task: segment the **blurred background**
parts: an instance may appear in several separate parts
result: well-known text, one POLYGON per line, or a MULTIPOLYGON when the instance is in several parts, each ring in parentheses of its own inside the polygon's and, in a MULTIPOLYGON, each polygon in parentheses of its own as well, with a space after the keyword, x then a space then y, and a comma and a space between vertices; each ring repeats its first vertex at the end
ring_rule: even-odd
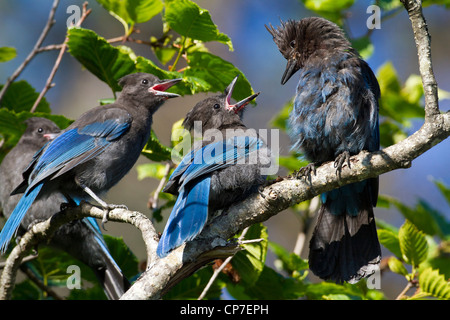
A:
MULTIPOLYGON (((244 119, 247 126, 255 128, 269 128, 271 119, 294 94, 297 82, 295 75, 284 87, 280 83, 286 61, 280 54, 263 24, 279 25, 279 20, 296 19, 316 15, 307 10, 299 0, 194 0, 199 6, 208 10, 220 31, 228 35, 233 43, 234 51, 230 52, 227 46, 219 43, 206 43, 211 52, 231 62, 245 74, 255 91, 262 91, 257 100, 257 105, 248 107, 244 119)), ((430 179, 434 178, 450 185, 450 171, 447 166, 450 153, 450 141, 446 140, 414 161, 411 168, 387 173, 380 177, 380 193, 398 198, 407 205, 414 205, 421 196, 436 208, 450 218, 450 211, 446 202, 430 179)), ((31 1, 27 0, 4 1, 0 2, 0 46, 16 47, 18 54, 14 60, 0 64, 0 83, 3 84, 31 51, 47 20, 52 0, 31 1)), ((54 114, 60 114, 75 120, 85 111, 97 105, 99 99, 113 97, 110 88, 86 70, 69 54, 65 54, 53 82, 57 85, 45 95, 54 114)), ((367 61, 374 71, 388 61, 392 62, 402 82, 411 74, 419 74, 416 49, 409 19, 406 12, 402 10, 395 17, 382 22, 381 29, 374 30, 371 36, 375 51, 367 61)), ((450 65, 448 61, 450 36, 448 31, 450 12, 441 6, 433 6, 423 9, 432 39, 432 56, 435 75, 440 88, 450 91, 450 65)), ((129 209, 152 215, 147 206, 148 198, 160 182, 151 178, 138 181, 135 168, 123 180, 108 193, 107 202, 127 205, 129 209)), ((182 118, 206 94, 198 94, 168 101, 154 116, 153 128, 160 140, 169 146, 172 124, 182 118)), ((293 251, 300 225, 299 220, 289 209, 266 221, 270 239, 293 251)), ((91 0, 88 7, 93 11, 83 24, 84 28, 92 29, 106 39, 123 35, 123 26, 95 1, 91 0)), ((38 54, 17 80, 26 79, 39 93, 42 89, 58 54, 57 50, 38 54)), ((131 249, 140 260, 145 259, 145 251, 140 233, 133 226, 109 222, 105 233, 122 237, 131 249)), ((354 39, 367 33, 366 21, 370 15, 365 12, 371 1, 358 0, 348 13, 347 31, 354 39)), ((43 45, 63 43, 66 32, 66 21, 71 14, 65 11, 70 4, 82 6, 83 0, 62 0, 56 13, 56 22, 43 45)), ((405 285, 404 278, 389 272, 382 276, 381 288, 389 298, 395 298, 405 285)), ((147 39, 151 36, 160 37, 162 33, 161 15, 146 23, 136 25, 140 32, 136 37, 147 39)), ((375 216, 399 227, 405 219, 394 209, 375 208, 375 216)), ((156 61, 149 46, 127 43, 137 54, 156 61)), ((289 154, 289 138, 282 133, 280 137, 281 155, 289 154)), ((440 100, 441 111, 449 111, 450 100, 440 100)), ((417 120, 410 129, 411 134, 423 124, 417 120)), ((273 257, 270 252, 266 263, 273 267, 273 257)), ((163 231, 165 221, 156 225, 158 231, 163 231)), ((145 163, 149 160, 141 158, 138 163, 145 163)), ((165 220, 170 212, 165 210, 165 220)))

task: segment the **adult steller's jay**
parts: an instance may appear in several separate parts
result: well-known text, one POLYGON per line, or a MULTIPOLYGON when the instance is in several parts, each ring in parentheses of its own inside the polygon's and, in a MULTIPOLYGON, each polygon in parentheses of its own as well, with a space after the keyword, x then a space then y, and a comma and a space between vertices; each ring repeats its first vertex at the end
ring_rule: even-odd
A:
MULTIPOLYGON (((91 268, 97 277, 109 299, 118 299, 129 288, 129 283, 110 254, 104 241, 95 219, 89 217, 63 225, 57 230, 51 240, 50 245, 67 252, 84 263, 91 268)), ((11 191, 22 181, 22 172, 33 158, 34 154, 38 151, 50 140, 55 138, 60 132, 59 127, 48 119, 35 117, 26 120, 27 128, 17 144, 5 157, 0 166, 0 205, 3 209, 4 217, 9 217, 20 200, 21 196, 17 195, 10 196, 11 191)), ((18 233, 22 234, 34 224, 47 219, 60 210, 61 204, 68 201, 60 192, 55 192, 45 197, 35 200, 29 209, 27 214, 22 221, 18 233)))
POLYGON ((201 144, 184 157, 172 174, 163 191, 174 194, 178 196, 157 248, 158 257, 165 257, 170 251, 195 238, 202 230, 208 219, 208 211, 211 215, 215 210, 223 209, 244 198, 256 190, 266 179, 261 173, 261 164, 268 164, 270 160, 270 152, 254 130, 247 130, 241 119, 244 107, 260 93, 254 94, 234 104, 230 103, 232 92, 236 82, 237 76, 226 89, 224 94, 209 97, 199 102, 187 114, 183 124, 187 130, 195 129, 201 130, 202 138, 201 144), (196 126, 195 122, 199 122, 201 127, 196 126))
POLYGON ((121 206, 107 204, 97 196, 106 192, 113 186, 133 167, 150 135, 153 114, 163 103, 166 99, 180 96, 176 94, 165 92, 171 86, 178 83, 181 79, 163 81, 151 74, 139 73, 134 73, 120 79, 119 84, 123 89, 118 99, 112 104, 96 107, 86 112, 53 140, 48 143, 34 156, 32 161, 24 172, 24 180, 12 193, 24 193, 0 234, 0 248, 3 252, 27 211, 36 198, 42 197, 57 190, 67 198, 78 204, 83 200, 93 198, 104 208, 105 212, 103 222, 107 221, 107 215, 110 209, 121 206))
MULTIPOLYGON (((378 102, 380 91, 376 77, 368 65, 351 46, 341 29, 335 24, 322 18, 311 17, 296 21, 283 22, 279 28, 266 27, 283 56, 287 59, 287 66, 280 82, 284 85, 297 70, 300 75, 293 109, 290 114, 288 126, 294 149, 299 149, 312 164, 300 172, 309 175, 316 165, 335 160, 335 166, 339 172, 345 162, 350 167, 349 157, 363 150, 374 151, 379 150, 379 139, 378 102)), ((381 259, 381 252, 376 230, 373 208, 376 204, 378 195, 378 177, 344 186, 321 195, 322 205, 320 209, 317 223, 310 243, 309 264, 313 273, 323 279, 329 279, 339 283, 345 281, 353 283, 374 273, 381 259)))

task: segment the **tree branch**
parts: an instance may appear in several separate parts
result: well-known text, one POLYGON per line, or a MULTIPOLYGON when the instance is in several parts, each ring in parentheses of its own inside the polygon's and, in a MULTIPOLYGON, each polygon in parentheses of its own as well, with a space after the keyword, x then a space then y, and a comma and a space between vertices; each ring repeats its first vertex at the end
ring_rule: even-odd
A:
POLYGON ((425 121, 433 121, 433 117, 439 113, 438 94, 438 86, 433 71, 431 55, 431 40, 426 22, 422 10, 421 0, 401 0, 408 13, 411 22, 418 55, 419 68, 422 80, 425 96, 425 121))
MULTIPOLYGON (((79 206, 67 209, 57 213, 47 220, 34 225, 23 235, 6 260, 0 280, 0 300, 10 299, 15 282, 17 272, 23 259, 28 253, 28 251, 32 249, 40 243, 46 241, 51 238, 56 230, 61 226, 71 221, 90 216, 100 219, 103 217, 103 210, 88 203, 84 202, 79 206)), ((147 251, 149 264, 157 247, 158 239, 157 233, 150 220, 144 214, 123 209, 115 209, 109 212, 109 220, 128 223, 133 225, 141 231, 147 251)))
MULTIPOLYGON (((48 90, 54 86, 52 82, 57 70, 58 70, 60 64, 63 56, 67 48, 68 36, 66 36, 65 40, 61 47, 57 58, 49 76, 43 89, 34 103, 30 111, 31 113, 35 112, 38 105, 48 90)), ((84 2, 81 16, 76 25, 76 27, 79 27, 91 12, 93 9, 87 9, 88 2, 84 2)))
POLYGON ((27 57, 23 62, 16 70, 7 80, 0 92, 0 102, 10 85, 21 73, 38 52, 40 47, 47 35, 49 31, 54 24, 55 23, 54 16, 60 0, 54 0, 47 22, 42 32, 33 48, 33 49, 27 57))

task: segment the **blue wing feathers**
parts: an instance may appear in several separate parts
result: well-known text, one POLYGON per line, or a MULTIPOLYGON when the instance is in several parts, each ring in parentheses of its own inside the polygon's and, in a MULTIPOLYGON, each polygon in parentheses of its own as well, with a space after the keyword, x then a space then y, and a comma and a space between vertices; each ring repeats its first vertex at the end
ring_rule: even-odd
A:
POLYGON ((184 243, 193 239, 196 235, 200 233, 207 221, 208 217, 208 208, 211 178, 210 173, 235 164, 246 157, 252 152, 258 150, 264 143, 256 137, 244 136, 237 136, 224 141, 220 141, 209 144, 199 149, 191 151, 188 155, 184 157, 179 165, 172 174, 169 180, 179 179, 179 195, 169 218, 162 236, 158 245, 157 252, 158 256, 162 258, 172 250, 184 243))

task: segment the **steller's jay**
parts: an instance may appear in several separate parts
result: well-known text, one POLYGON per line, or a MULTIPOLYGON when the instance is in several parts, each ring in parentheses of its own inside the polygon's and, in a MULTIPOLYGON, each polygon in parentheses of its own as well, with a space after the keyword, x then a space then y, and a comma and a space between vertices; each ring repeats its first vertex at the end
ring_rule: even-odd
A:
POLYGON ((102 206, 105 211, 103 222, 106 222, 108 212, 113 208, 122 206, 107 204, 97 196, 106 192, 113 186, 133 167, 150 135, 153 114, 163 103, 166 99, 180 96, 176 94, 165 92, 171 86, 177 83, 182 79, 162 81, 153 75, 144 73, 134 73, 120 79, 119 84, 123 89, 118 99, 112 104, 96 107, 86 112, 82 115, 53 140, 48 143, 36 154, 23 174, 24 178, 23 182, 11 194, 24 193, 5 225, 0 234, 0 249, 4 251, 30 206, 38 198, 43 197, 57 190, 63 194, 66 198, 77 204, 92 197, 102 206))
MULTIPOLYGON (((369 66, 352 47, 341 29, 335 24, 323 18, 311 17, 296 21, 290 20, 282 23, 280 27, 266 26, 281 53, 287 60, 287 66, 280 82, 284 85, 297 70, 300 76, 293 108, 289 116, 288 131, 293 143, 293 148, 301 151, 311 164, 299 172, 309 175, 315 169, 315 165, 334 160, 337 171, 341 170, 344 163, 350 164, 349 158, 363 150, 374 151, 379 150, 379 122, 378 117, 380 90, 376 77, 369 66)), ((319 211, 318 220, 310 243, 309 264, 313 273, 323 279, 329 279, 339 283, 345 281, 353 283, 374 273, 378 267, 381 257, 381 252, 376 230, 373 208, 377 204, 378 190, 378 177, 358 182, 321 194, 322 205, 319 211)))
POLYGON ((170 251, 195 238, 202 230, 208 219, 208 214, 227 207, 258 190, 258 186, 264 183, 265 178, 261 173, 261 164, 270 162, 270 154, 265 144, 258 136, 256 131, 246 128, 241 119, 244 107, 260 93, 254 94, 234 104, 230 102, 233 89, 237 80, 237 76, 226 89, 224 94, 209 97, 197 103, 187 114, 182 125, 189 130, 193 128, 202 134, 201 145, 194 147, 192 151, 184 157, 172 174, 163 191, 178 195, 176 202, 167 222, 157 248, 157 253, 160 258, 165 257, 170 251))
MULTIPOLYGON (((89 217, 63 225, 57 230, 50 241, 50 245, 67 252, 90 267, 97 277, 109 299, 119 299, 128 288, 129 284, 109 252, 94 218, 89 217)), ((53 122, 47 119, 35 117, 26 120, 27 128, 17 144, 5 157, 0 166, 0 205, 6 218, 10 216, 20 199, 20 195, 9 196, 11 192, 22 180, 22 171, 26 169, 34 154, 40 150, 49 140, 53 139, 59 134, 60 130, 53 122)), ((60 192, 54 192, 46 197, 34 201, 21 223, 19 234, 22 234, 34 224, 47 219, 60 210, 61 204, 68 202, 60 192)))

